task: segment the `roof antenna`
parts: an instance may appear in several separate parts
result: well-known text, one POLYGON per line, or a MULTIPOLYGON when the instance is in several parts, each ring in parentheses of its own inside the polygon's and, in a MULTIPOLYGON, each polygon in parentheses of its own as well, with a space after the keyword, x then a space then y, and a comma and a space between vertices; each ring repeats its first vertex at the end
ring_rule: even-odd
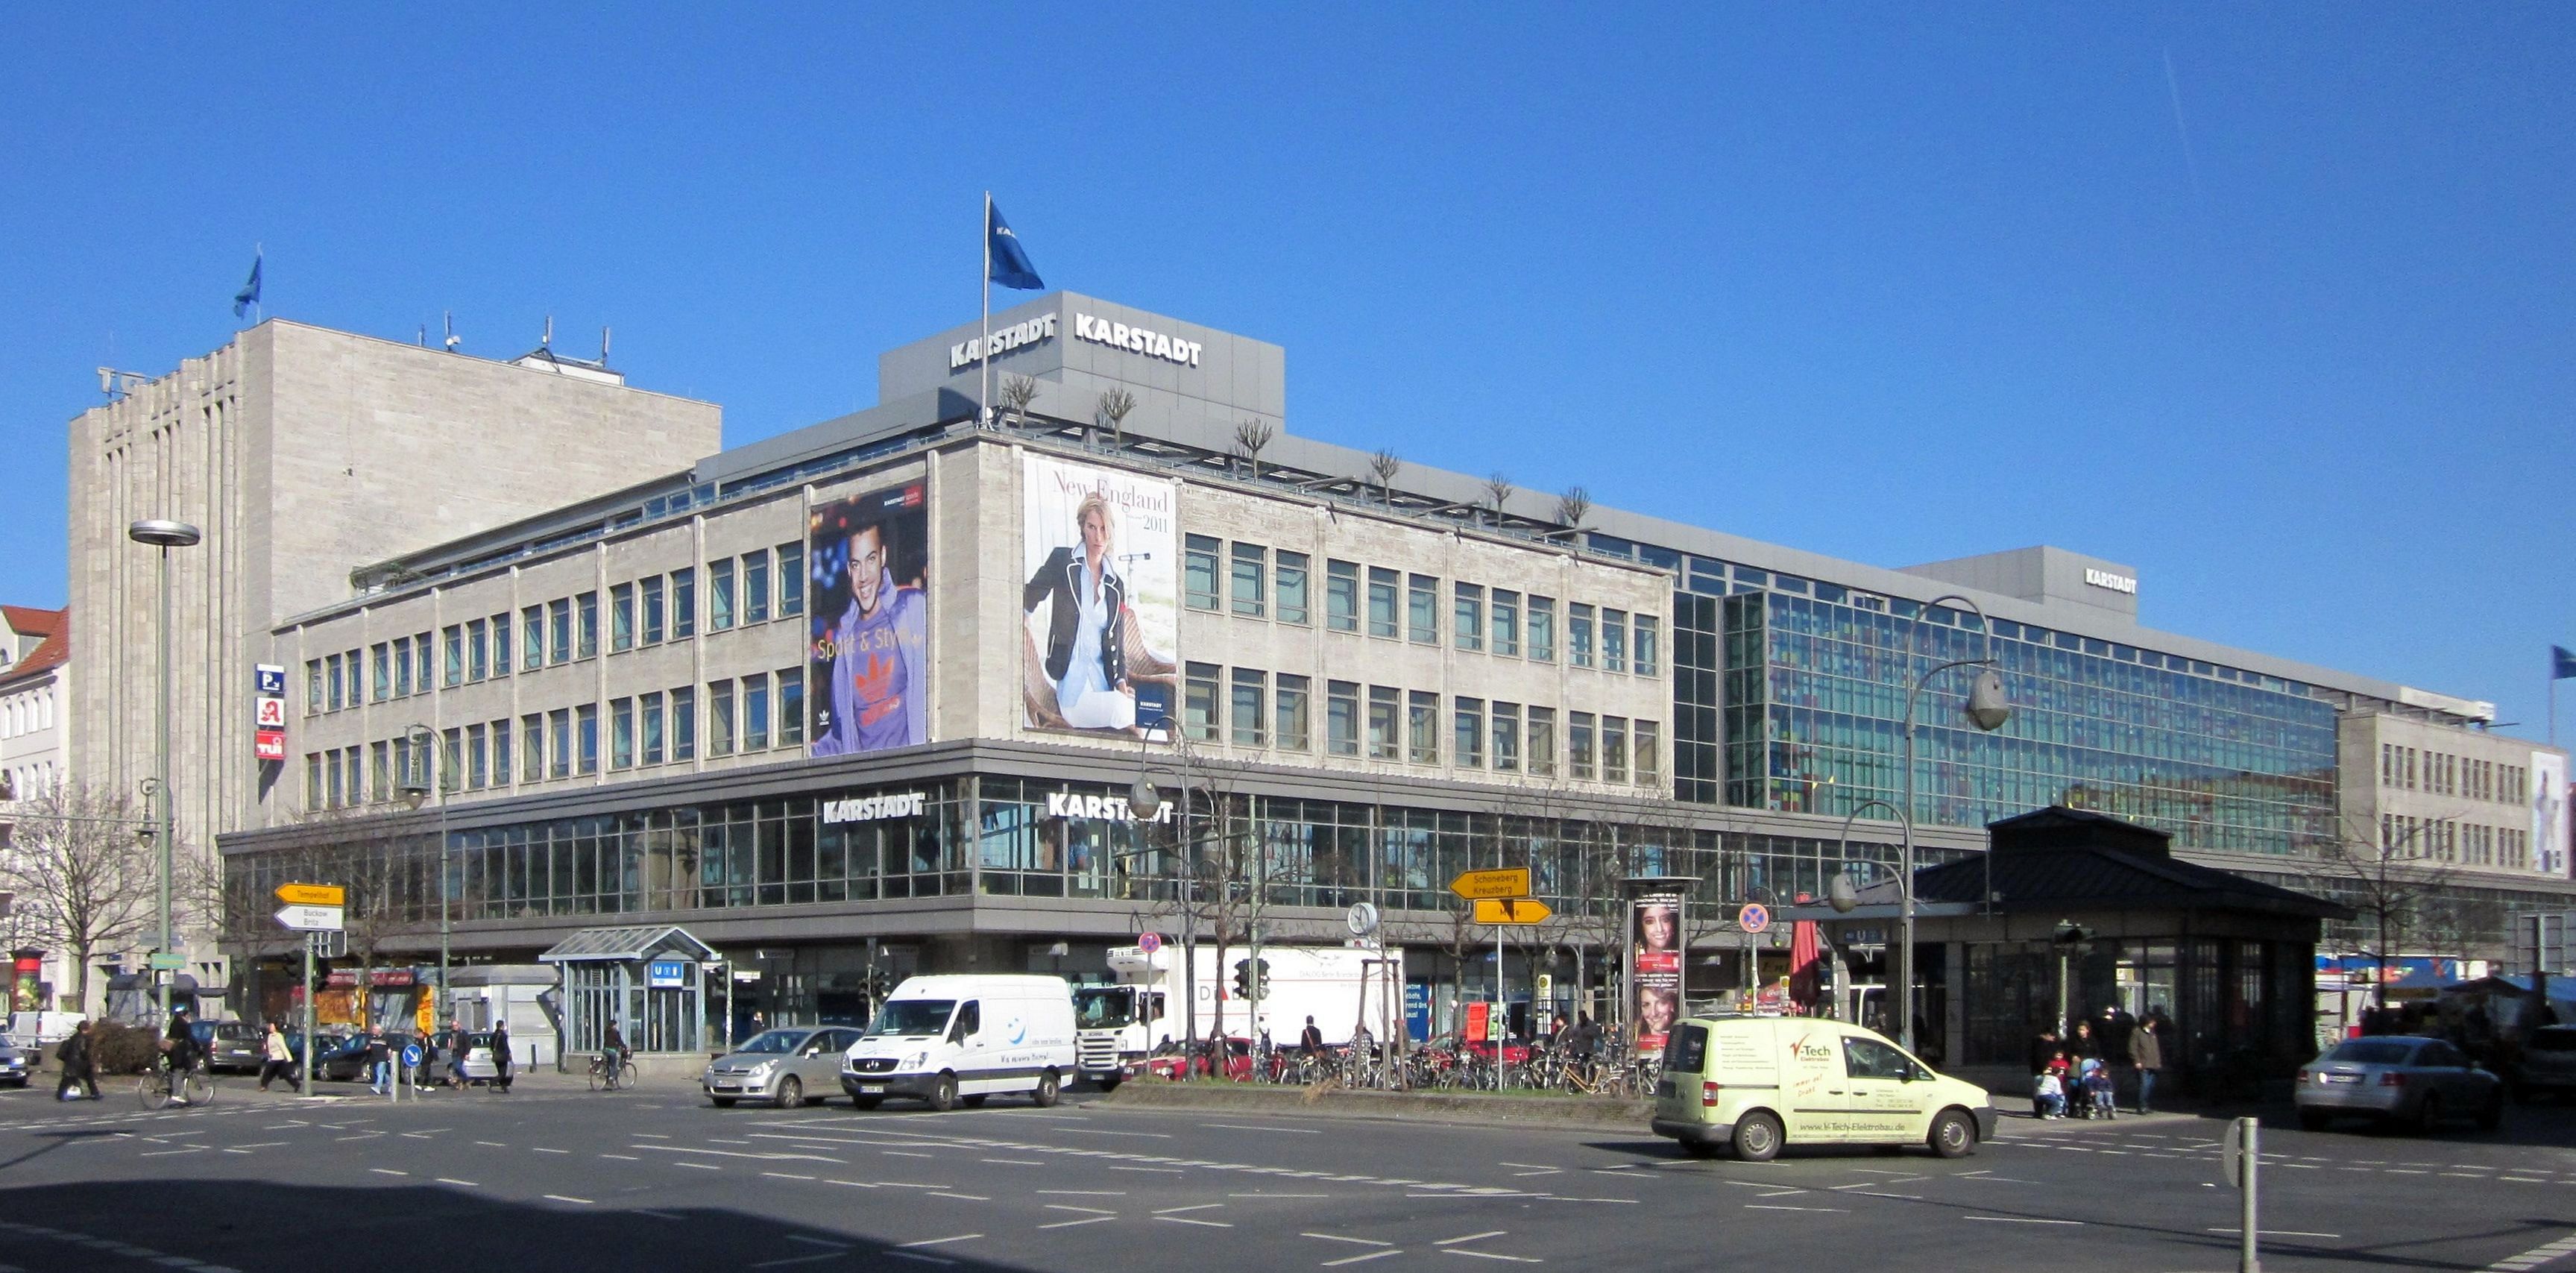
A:
POLYGON ((452 311, 444 311, 443 316, 444 337, 443 344, 445 349, 453 354, 461 346, 461 338, 454 332, 452 320, 452 311))
POLYGON ((610 347, 611 329, 604 324, 602 331, 602 341, 599 362, 604 369, 608 363, 610 347))
POLYGON ((550 349, 552 330, 552 317, 549 313, 546 317, 541 342, 541 349, 550 349))
POLYGON ((426 348, 426 329, 425 323, 420 325, 417 340, 418 345, 423 348, 426 348))

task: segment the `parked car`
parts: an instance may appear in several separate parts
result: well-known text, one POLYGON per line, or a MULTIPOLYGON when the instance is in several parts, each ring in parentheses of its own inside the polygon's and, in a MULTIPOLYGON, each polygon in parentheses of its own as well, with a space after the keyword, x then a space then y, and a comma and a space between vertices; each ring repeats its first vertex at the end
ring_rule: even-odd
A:
POLYGON ((192 1028, 199 1045, 205 1052, 210 1071, 257 1073, 264 1063, 265 1031, 251 1022, 228 1020, 217 1022, 199 1022, 192 1028))
POLYGON ((2473 1117, 2480 1128, 2491 1130, 2501 1123, 2505 1093, 2499 1076, 2477 1067, 2467 1055, 2443 1039, 2384 1035, 2344 1040, 2299 1070, 2294 1098, 2301 1126, 2320 1131, 2339 1116, 2365 1117, 2430 1132, 2446 1117, 2473 1117))
POLYGON ((2576 1026, 2545 1026, 2534 1031, 2522 1045, 2520 1055, 2509 1076, 2509 1082, 2517 1099, 2530 1099, 2540 1095, 2555 1094, 2563 1097, 2576 1093, 2576 1026))
MULTIPOLYGON (((463 1075, 469 1085, 489 1083, 498 1077, 498 1071, 492 1050, 493 1035, 487 1031, 468 1031, 461 1036, 461 1045, 464 1051, 463 1075)), ((450 1077, 449 1059, 460 1038, 452 1031, 441 1030, 432 1036, 435 1059, 429 1079, 432 1083, 443 1083, 450 1077)))
MULTIPOLYGON (((318 1032, 312 1070, 317 1081, 353 1081, 365 1076, 365 1040, 363 1036, 318 1032)), ((290 1030, 287 1034, 290 1053, 300 1068, 303 1062, 304 1044, 300 1031, 290 1030)))
MULTIPOLYGON (((1230 1036, 1223 1040, 1225 1078, 1237 1081, 1251 1081, 1255 1073, 1251 1040, 1240 1036, 1230 1036)), ((1184 1073, 1184 1059, 1181 1045, 1171 1042, 1146 1058, 1145 1073, 1165 1079, 1179 1079, 1184 1073)), ((1215 1074, 1213 1055, 1217 1048, 1217 1041, 1211 1040, 1202 1044, 1188 1063, 1190 1071, 1200 1077, 1215 1074)))
POLYGON ((730 1107, 740 1099, 768 1100, 781 1109, 824 1100, 837 1084, 845 1051, 861 1036, 859 1030, 836 1027, 783 1027, 763 1031, 735 1050, 711 1061, 701 1076, 701 1086, 716 1107, 730 1107))
POLYGON ((0 1084, 21 1089, 28 1085, 34 1062, 32 1054, 10 1045, 0 1044, 0 1084))

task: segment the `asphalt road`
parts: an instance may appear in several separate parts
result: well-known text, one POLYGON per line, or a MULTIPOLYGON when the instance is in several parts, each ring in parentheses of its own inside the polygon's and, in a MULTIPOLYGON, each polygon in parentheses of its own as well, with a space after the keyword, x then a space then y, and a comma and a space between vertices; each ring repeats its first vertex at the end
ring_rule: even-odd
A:
MULTIPOLYGON (((1760 1263, 1781 1268, 2232 1270, 2236 1195, 2216 1182, 2218 1122, 2177 1116, 2104 1125, 2010 1120, 1977 1157, 1947 1162, 1917 1152, 1795 1151, 1771 1165, 1692 1160, 1652 1136, 1106 1108, 1077 1099, 1051 1111, 997 1098, 982 1111, 715 1110, 678 1085, 610 1095, 531 1086, 512 1096, 448 1095, 413 1104, 258 1096, 233 1078, 211 1108, 144 1114, 122 1087, 98 1104, 57 1105, 42 1092, 0 1095, 0 1269, 85 1273, 353 1268, 1083 1270, 1218 1266, 1224 1273, 1353 1268, 1471 1271, 1471 1263, 1658 1270, 1760 1263)), ((2435 1137, 2267 1129, 2265 1262, 2268 1269, 2576 1269, 2576 1108, 2524 1109, 2499 1137, 2463 1129, 2435 1137)))

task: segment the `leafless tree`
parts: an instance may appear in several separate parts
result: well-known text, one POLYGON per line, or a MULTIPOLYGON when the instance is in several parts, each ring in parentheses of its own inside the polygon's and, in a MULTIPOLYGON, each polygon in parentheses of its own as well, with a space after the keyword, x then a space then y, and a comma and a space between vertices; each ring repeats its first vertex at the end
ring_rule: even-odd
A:
POLYGON ((1505 505, 1517 489, 1509 476, 1498 471, 1488 476, 1483 489, 1493 524, 1498 526, 1502 523, 1505 505))
POLYGON ((2380 975, 2375 980, 2375 1006, 2386 1007, 2387 965, 2413 941, 2432 935, 2443 921, 2444 901, 2454 882, 2455 868, 2434 858, 2424 840, 2439 820, 2421 819, 2392 835, 2383 835, 2378 827, 2348 820, 2339 826, 2340 835, 2323 847, 2320 856, 2329 874, 2353 901, 2369 926, 2370 940, 2362 952, 2376 960, 2380 975))
POLYGON ((1579 530, 1588 516, 1592 504, 1585 487, 1577 485, 1568 488, 1558 499, 1555 510, 1554 520, 1569 530, 1579 530))
POLYGON ((1248 460, 1252 479, 1257 482, 1260 477, 1260 454, 1276 437, 1276 427, 1268 421, 1255 417, 1240 421, 1233 432, 1236 451, 1248 460))
POLYGON ((1134 395, 1125 388, 1107 390, 1100 395, 1095 412, 1095 422, 1109 428, 1112 434, 1113 449, 1124 450, 1123 421, 1134 409, 1137 404, 1134 395))
POLYGON ((1391 449, 1381 449, 1373 453, 1368 463, 1368 471, 1380 490, 1382 502, 1391 507, 1392 503, 1392 484, 1401 469, 1402 462, 1391 449))
POLYGON ((1027 423, 1027 409, 1038 393, 1039 383, 1032 376, 1012 375, 1005 378, 996 395, 1002 410, 1001 423, 1006 426, 1027 423))
POLYGON ((73 968, 73 998, 85 1011, 89 1003, 89 972, 96 954, 119 949, 155 933, 158 869, 155 851, 136 835, 145 822, 137 800, 85 784, 62 784, 20 801, 0 861, 0 878, 13 893, 22 936, 64 951, 73 968))

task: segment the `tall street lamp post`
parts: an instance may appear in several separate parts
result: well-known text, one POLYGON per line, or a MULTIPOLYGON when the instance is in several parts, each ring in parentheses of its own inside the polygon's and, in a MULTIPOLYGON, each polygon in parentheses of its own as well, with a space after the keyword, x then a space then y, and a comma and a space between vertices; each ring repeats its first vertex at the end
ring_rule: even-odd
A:
MULTIPOLYGON (((446 835, 446 792, 452 789, 452 775, 442 769, 438 775, 439 800, 437 805, 436 860, 439 883, 439 960, 431 1027, 434 1031, 450 1010, 449 995, 451 920, 449 857, 446 835)), ((434 730, 415 722, 405 731, 411 753, 410 762, 406 765, 398 789, 403 802, 415 812, 431 794, 431 753, 437 739, 434 730)))
POLYGON ((1962 710, 1967 723, 1983 733, 1999 729, 2010 719, 2011 708, 1992 656, 1992 625, 1974 600, 1958 594, 1946 594, 1927 603, 1916 630, 1927 624, 1930 611, 1952 601, 1974 613, 1983 652, 1980 658, 1945 660, 1926 670, 1913 682, 1903 717, 1903 789, 1902 848, 1900 864, 1900 955, 1903 977, 1895 988, 1898 1041, 1909 1051, 1915 1050, 1913 1001, 1916 903, 1914 888, 1916 857, 1914 834, 1916 802, 1916 767, 1915 710, 1931 680, 1952 669, 1979 667, 1962 710))
MULTIPOLYGON (((173 847, 175 832, 175 803, 170 781, 172 692, 172 598, 169 557, 170 549, 194 546, 202 541, 200 529, 176 520, 147 519, 133 522, 129 528, 129 539, 158 549, 160 626, 159 643, 159 686, 161 701, 157 725, 156 763, 158 792, 158 899, 159 955, 166 963, 174 948, 172 902, 173 847)), ((163 975, 170 970, 152 969, 158 990, 158 1006, 165 1024, 171 1011, 172 977, 163 975)))

